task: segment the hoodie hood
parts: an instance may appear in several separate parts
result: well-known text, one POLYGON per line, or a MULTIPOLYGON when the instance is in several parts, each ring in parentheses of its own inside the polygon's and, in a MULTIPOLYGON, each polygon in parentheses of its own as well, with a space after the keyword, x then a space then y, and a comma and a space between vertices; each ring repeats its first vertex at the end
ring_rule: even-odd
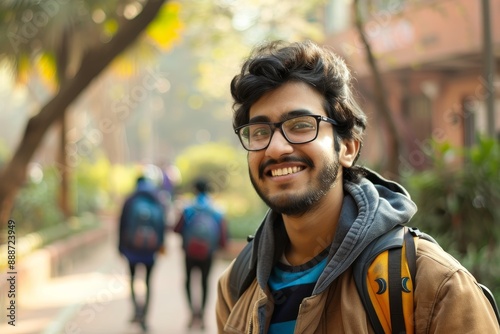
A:
MULTIPOLYGON (((366 176, 356 183, 347 181, 344 182, 344 198, 341 212, 335 236, 329 252, 329 262, 316 284, 313 294, 321 293, 341 274, 349 267, 366 247, 374 240, 399 224, 406 224, 418 210, 405 189, 397 183, 386 179, 371 170, 366 169, 366 176)), ((261 287, 265 288, 273 266, 282 254, 288 240, 281 215, 269 210, 256 235, 253 252, 252 260, 257 262, 257 279, 261 287)))
POLYGON ((318 280, 313 294, 320 293, 328 287, 332 281, 350 267, 363 250, 375 239, 389 231, 397 225, 407 224, 416 212, 417 208, 407 191, 400 185, 393 181, 389 181, 373 171, 366 169, 367 175, 358 183, 344 182, 344 200, 336 234, 330 250, 331 258, 327 266, 318 280))

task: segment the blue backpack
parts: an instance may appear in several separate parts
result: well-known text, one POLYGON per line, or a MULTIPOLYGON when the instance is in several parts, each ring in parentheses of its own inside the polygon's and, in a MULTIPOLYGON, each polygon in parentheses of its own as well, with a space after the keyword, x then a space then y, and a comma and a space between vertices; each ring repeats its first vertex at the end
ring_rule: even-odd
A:
POLYGON ((182 232, 183 242, 183 247, 187 257, 198 260, 205 260, 211 257, 219 245, 221 233, 220 218, 215 211, 208 207, 194 206, 186 209, 184 214, 185 220, 182 232))
POLYGON ((156 252, 162 247, 164 240, 165 223, 163 206, 152 194, 146 193, 139 193, 130 200, 129 206, 125 220, 125 225, 122 234, 122 243, 124 248, 146 254, 156 252))

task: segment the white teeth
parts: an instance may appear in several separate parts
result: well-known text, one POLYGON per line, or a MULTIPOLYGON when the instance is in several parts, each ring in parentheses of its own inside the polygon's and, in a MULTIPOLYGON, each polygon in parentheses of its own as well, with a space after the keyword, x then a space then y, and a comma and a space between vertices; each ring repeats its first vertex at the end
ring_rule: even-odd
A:
POLYGON ((275 169, 271 171, 272 176, 282 176, 290 174, 296 173, 302 170, 302 167, 301 167, 293 166, 295 167, 291 167, 285 168, 275 169))

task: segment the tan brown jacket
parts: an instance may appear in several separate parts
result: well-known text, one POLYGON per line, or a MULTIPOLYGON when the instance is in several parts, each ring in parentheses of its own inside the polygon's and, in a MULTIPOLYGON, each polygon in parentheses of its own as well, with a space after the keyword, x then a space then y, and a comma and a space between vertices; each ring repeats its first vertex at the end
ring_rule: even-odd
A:
MULTIPOLYGON (((415 330, 416 334, 427 333, 442 333, 446 334, 459 333, 500 333, 500 329, 492 309, 473 276, 454 259, 437 245, 422 239, 417 239, 417 265, 415 295, 415 330)), ((327 334, 336 333, 374 333, 357 291, 352 275, 351 267, 343 273, 323 292, 303 300, 297 319, 295 333, 327 334)), ((237 302, 232 301, 229 294, 228 281, 231 265, 219 280, 216 313, 219 333, 266 333, 273 310, 273 302, 268 291, 264 291, 255 280, 237 302)))

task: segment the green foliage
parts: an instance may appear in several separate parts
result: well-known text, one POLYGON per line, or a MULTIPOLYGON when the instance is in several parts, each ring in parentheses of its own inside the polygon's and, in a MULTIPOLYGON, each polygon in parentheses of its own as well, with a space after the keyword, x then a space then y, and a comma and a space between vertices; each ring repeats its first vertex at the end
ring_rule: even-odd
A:
POLYGON ((23 235, 43 228, 44 227, 55 225, 63 221, 63 216, 57 206, 57 192, 60 181, 60 175, 55 168, 50 168, 43 171, 44 177, 38 182, 29 182, 21 188, 15 202, 13 211, 11 216, 18 223, 16 226, 18 235, 23 235))
POLYGON ((111 165, 106 156, 100 155, 92 161, 86 160, 81 161, 74 172, 75 182, 74 190, 75 210, 75 214, 79 216, 89 212, 97 212, 103 210, 109 210, 114 211, 121 208, 121 200, 134 189, 136 179, 138 175, 138 171, 135 166, 115 165, 111 165))
POLYGON ((496 290, 496 295, 500 297, 500 248, 498 244, 500 237, 500 172, 500 144, 493 139, 485 138, 479 138, 477 146, 465 150, 452 147, 448 144, 434 144, 434 152, 432 157, 433 165, 431 169, 403 177, 402 179, 418 207, 418 212, 410 224, 434 236, 446 250, 455 255, 476 277, 479 281, 496 290), (450 157, 460 158, 455 167, 450 166, 447 162, 450 157))
POLYGON ((157 45, 164 50, 168 50, 174 46, 175 42, 179 41, 181 37, 180 36, 184 29, 184 25, 179 16, 179 13, 182 7, 180 3, 175 1, 168 1, 160 10, 156 17, 146 29, 147 36, 152 39, 155 43, 157 45))
MULTIPOLYGON (((70 175, 71 201, 74 211, 74 217, 83 217, 95 214, 103 210, 114 210, 117 206, 121 206, 121 199, 133 189, 137 175, 137 169, 133 166, 111 165, 105 156, 100 156, 91 160, 82 159, 70 175)), ((13 219, 18 222, 18 234, 24 235, 62 224, 69 224, 65 219, 58 206, 58 200, 61 178, 61 170, 53 166, 44 168, 39 167, 37 177, 33 177, 26 183, 17 196, 12 215, 13 219)))
POLYGON ((192 146, 183 151, 183 153, 177 157, 175 165, 178 167, 182 177, 182 181, 180 185, 182 191, 189 191, 194 180, 199 177, 202 176, 209 180, 214 191, 219 192, 226 189, 233 180, 234 175, 241 175, 243 168, 246 163, 234 148, 226 144, 214 143, 207 143, 207 144, 196 146, 192 146))
POLYGON ((76 214, 78 215, 85 212, 94 212, 105 207, 110 187, 110 180, 109 176, 111 172, 111 166, 109 162, 106 158, 102 157, 92 163, 88 161, 82 161, 74 172, 75 173, 76 185, 73 189, 76 205, 76 214))
POLYGON ((481 248, 490 244, 499 237, 500 229, 494 224, 500 220, 500 208, 498 204, 500 200, 500 145, 492 139, 480 138, 477 146, 467 150, 463 150, 444 144, 435 146, 432 169, 411 175, 405 178, 406 185, 420 210, 413 223, 436 234, 442 234, 451 233, 456 247, 461 253, 465 253, 470 244, 481 248), (448 156, 462 157, 464 167, 452 169, 445 163, 448 156))
MULTIPOLYGON (((33 251, 51 243, 68 237, 77 233, 86 231, 99 226, 100 222, 97 220, 95 215, 88 214, 81 217, 75 217, 66 222, 59 221, 47 227, 42 227, 30 233, 20 233, 26 229, 23 223, 19 224, 20 221, 16 221, 16 234, 19 238, 16 239, 16 257, 19 261, 25 256, 33 251)), ((7 271, 8 260, 7 257, 0 257, 0 271, 7 271)), ((0 251, 7 255, 8 245, 3 243, 0 247, 0 251)))
POLYGON ((239 1, 199 1, 183 2, 182 14, 186 23, 186 36, 192 50, 198 56, 198 65, 196 70, 199 75, 197 86, 206 98, 227 99, 229 84, 233 76, 237 73, 242 60, 247 57, 252 47, 266 40, 280 39, 288 41, 295 41, 309 39, 321 42, 324 37, 324 28, 323 23, 325 0, 299 1, 255 0, 241 0, 239 1))
POLYGON ((243 238, 253 233, 265 214, 266 207, 255 192, 248 177, 246 157, 244 152, 226 144, 218 143, 210 143, 202 145, 190 147, 177 157, 175 165, 179 168, 182 177, 182 181, 177 192, 191 192, 193 180, 201 176, 207 179, 213 192, 214 199, 218 205, 224 209, 229 223, 229 231, 232 238, 243 238))
MULTIPOLYGON (((98 43, 104 43, 110 40, 120 28, 120 23, 131 19, 139 13, 142 5, 138 2, 125 3, 120 0, 97 1, 92 0, 82 1, 8 1, 0 2, 0 59, 5 59, 11 64, 17 75, 30 77, 28 72, 38 65, 43 67, 49 65, 52 72, 61 69, 54 66, 57 60, 55 56, 60 50, 60 42, 67 36, 68 50, 68 56, 72 58, 67 63, 78 62, 84 54, 98 43), (51 64, 42 64, 38 58, 40 54, 53 58, 51 64)), ((167 50, 173 46, 180 38, 183 30, 183 25, 179 17, 180 3, 173 1, 168 1, 160 10, 158 15, 145 32, 143 40, 148 43, 139 43, 131 48, 142 47, 148 49, 151 45, 167 50)), ((52 74, 52 78, 46 78, 51 81, 58 76, 52 74)))

